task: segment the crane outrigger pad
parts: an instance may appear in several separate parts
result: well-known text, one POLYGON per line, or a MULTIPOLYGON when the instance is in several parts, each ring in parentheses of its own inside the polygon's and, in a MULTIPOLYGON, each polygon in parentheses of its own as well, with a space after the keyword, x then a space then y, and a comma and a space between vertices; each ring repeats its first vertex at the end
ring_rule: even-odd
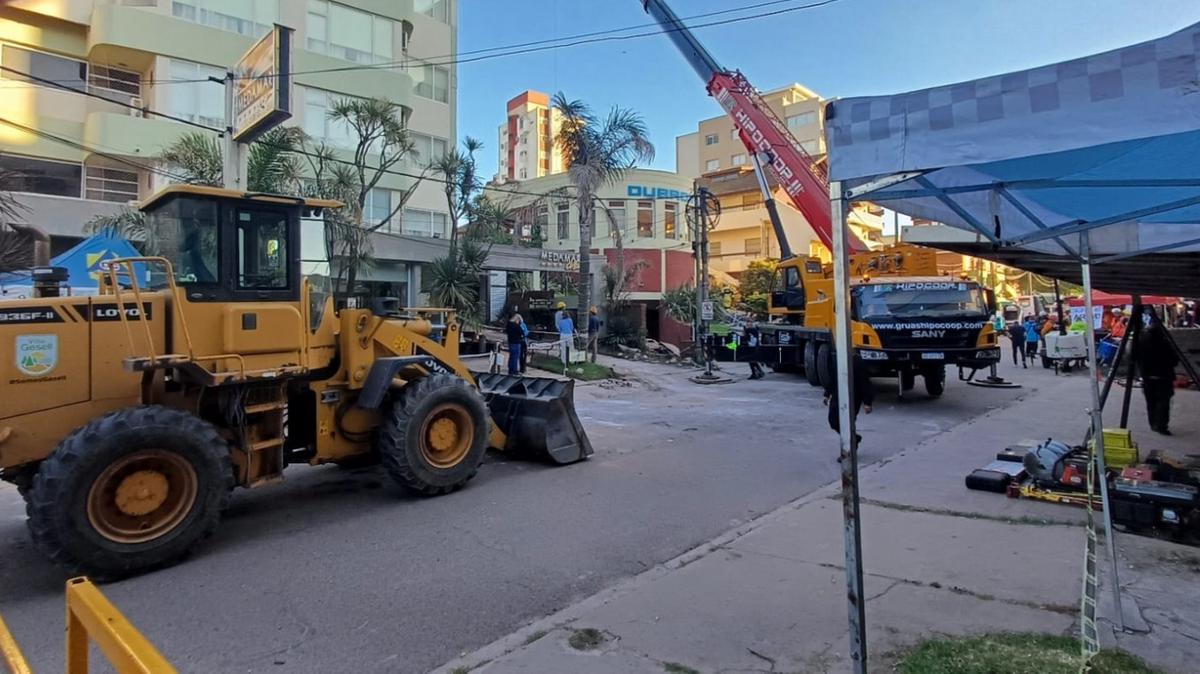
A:
POLYGON ((498 374, 480 374, 477 381, 495 423, 506 436, 505 450, 530 455, 558 464, 569 464, 585 459, 593 453, 593 448, 575 412, 573 396, 574 381, 498 374))

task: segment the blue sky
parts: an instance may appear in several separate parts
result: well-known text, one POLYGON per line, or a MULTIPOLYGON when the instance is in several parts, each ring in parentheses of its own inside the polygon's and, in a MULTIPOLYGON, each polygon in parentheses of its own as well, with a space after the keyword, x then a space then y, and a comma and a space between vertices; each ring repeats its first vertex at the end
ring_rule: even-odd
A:
MULTIPOLYGON (((832 5, 695 31, 723 67, 742 70, 759 89, 772 89, 797 80, 826 97, 893 93, 1055 62, 1153 38, 1200 21, 1200 4, 1194 0, 839 0, 832 5)), ((615 105, 633 108, 644 116, 658 152, 652 167, 674 169, 674 136, 694 130, 698 120, 722 114, 698 78, 664 35, 660 35, 459 64, 458 135, 479 137, 487 145, 479 157, 482 175, 490 177, 497 167, 496 129, 504 120, 506 100, 527 89, 566 93, 602 112, 615 105)), ((651 23, 638 0, 459 0, 460 52, 651 23)), ((673 0, 670 5, 683 17, 758 3, 762 0, 673 0)), ((704 19, 711 21, 808 4, 798 1, 704 19)))

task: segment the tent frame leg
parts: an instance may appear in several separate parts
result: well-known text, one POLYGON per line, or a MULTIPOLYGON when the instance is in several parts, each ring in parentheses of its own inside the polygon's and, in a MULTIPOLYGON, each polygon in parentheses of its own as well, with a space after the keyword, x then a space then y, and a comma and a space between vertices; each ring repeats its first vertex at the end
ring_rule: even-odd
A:
POLYGON ((830 181, 833 240, 835 320, 834 335, 837 375, 840 450, 839 459, 841 475, 850 649, 853 671, 857 674, 866 674, 868 656, 862 554, 857 439, 854 410, 853 369, 849 291, 849 240, 847 218, 848 203, 841 181, 830 181))
POLYGON ((1081 267, 1087 320, 1086 325, 1087 348, 1091 373, 1089 386, 1092 398, 1092 407, 1089 411, 1091 419, 1091 433, 1094 444, 1093 456, 1096 463, 1096 474, 1099 478, 1106 543, 1109 553, 1110 580, 1116 626, 1121 632, 1125 631, 1121 600, 1117 559, 1117 543, 1112 521, 1104 452, 1103 422, 1100 393, 1100 385, 1097 375, 1097 360, 1094 322, 1090 319, 1094 316, 1092 296, 1090 237, 1088 231, 1080 233, 1080 251, 1084 261, 1081 267))

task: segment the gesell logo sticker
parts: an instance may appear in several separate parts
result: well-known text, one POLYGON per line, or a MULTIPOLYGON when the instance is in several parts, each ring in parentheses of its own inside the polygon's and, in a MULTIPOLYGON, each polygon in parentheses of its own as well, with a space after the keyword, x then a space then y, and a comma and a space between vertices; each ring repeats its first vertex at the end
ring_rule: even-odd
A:
POLYGON ((24 374, 35 377, 45 376, 55 369, 58 361, 58 335, 18 335, 15 342, 15 355, 17 368, 24 374))

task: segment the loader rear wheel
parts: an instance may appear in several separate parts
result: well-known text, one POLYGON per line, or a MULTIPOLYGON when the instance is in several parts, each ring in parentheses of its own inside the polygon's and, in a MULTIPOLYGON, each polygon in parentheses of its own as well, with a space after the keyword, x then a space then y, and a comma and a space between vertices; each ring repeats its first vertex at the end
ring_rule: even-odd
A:
POLYGON ((817 362, 817 350, 818 346, 816 342, 809 340, 805 342, 803 355, 805 375, 808 382, 813 386, 821 386, 817 362))
POLYGON ((382 425, 379 438, 379 451, 383 465, 393 479, 404 487, 426 495, 439 495, 455 490, 474 477, 486 451, 488 432, 488 413, 482 397, 470 383, 453 375, 435 374, 410 384, 404 388, 394 402, 382 425))
POLYGON ((830 353, 832 347, 827 343, 821 343, 817 350, 817 369, 819 385, 827 388, 835 386, 834 378, 836 374, 836 367, 832 360, 830 353))
POLYGON ((40 466, 27 501, 28 524, 34 543, 55 562, 72 569, 107 581, 176 562, 214 531, 234 483, 228 445, 212 425, 187 412, 159 406, 144 406, 124 409, 99 417, 69 435, 40 466))

